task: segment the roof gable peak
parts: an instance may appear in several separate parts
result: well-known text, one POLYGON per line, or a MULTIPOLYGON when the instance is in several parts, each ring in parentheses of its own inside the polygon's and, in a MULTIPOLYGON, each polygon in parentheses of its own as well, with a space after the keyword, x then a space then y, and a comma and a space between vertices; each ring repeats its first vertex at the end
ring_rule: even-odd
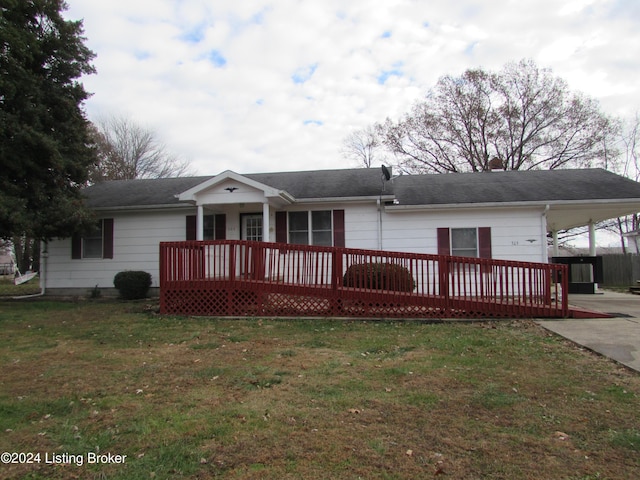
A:
POLYGON ((175 196, 181 201, 196 201, 196 197, 201 193, 213 187, 229 180, 232 180, 252 188, 263 192, 265 197, 291 197, 288 193, 274 188, 270 186, 247 177, 230 170, 225 171, 183 192, 175 196))

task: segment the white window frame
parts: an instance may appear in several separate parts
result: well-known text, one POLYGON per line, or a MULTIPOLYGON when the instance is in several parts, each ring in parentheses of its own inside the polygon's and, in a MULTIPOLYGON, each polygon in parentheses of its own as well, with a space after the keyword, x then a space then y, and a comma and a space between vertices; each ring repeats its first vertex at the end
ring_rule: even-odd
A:
POLYGON ((102 259, 104 255, 104 222, 101 218, 96 224, 96 229, 92 232, 86 234, 81 237, 81 259, 102 259), (87 242, 91 242, 94 243, 94 248, 87 248, 87 242), (94 252, 91 251, 98 247, 99 242, 99 249, 94 252))
POLYGON ((292 244, 311 245, 320 245, 316 240, 314 243, 314 238, 317 238, 318 233, 330 233, 330 244, 320 246, 333 246, 333 235, 334 231, 333 214, 333 210, 309 210, 307 211, 291 211, 287 213, 287 236, 288 242, 292 244), (326 213, 329 215, 330 223, 330 230, 324 229, 314 229, 313 220, 313 213, 326 213), (306 230, 292 230, 291 227, 292 226, 291 215, 299 215, 306 212, 307 216, 306 230), (306 243, 296 242, 291 242, 292 233, 297 234, 296 233, 300 234, 306 232, 307 239, 306 243))
POLYGON ((453 256, 457 256, 478 258, 480 250, 479 243, 479 235, 477 227, 462 227, 458 228, 450 228, 450 254, 453 256), (462 247, 454 248, 454 231, 473 230, 475 233, 475 239, 474 252, 475 253, 471 254, 471 247, 462 247), (469 252, 464 254, 456 253, 458 251, 469 252))

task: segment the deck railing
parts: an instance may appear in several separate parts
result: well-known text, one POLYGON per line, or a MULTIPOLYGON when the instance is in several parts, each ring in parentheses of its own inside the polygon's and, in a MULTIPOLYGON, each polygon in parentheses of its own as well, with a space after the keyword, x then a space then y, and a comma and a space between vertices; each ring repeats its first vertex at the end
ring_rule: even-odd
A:
POLYGON ((220 241, 165 242, 160 244, 160 288, 161 312, 168 314, 230 316, 260 315, 269 316, 315 316, 416 318, 471 317, 566 317, 568 312, 566 266, 562 265, 383 251, 243 241, 224 240, 220 241))

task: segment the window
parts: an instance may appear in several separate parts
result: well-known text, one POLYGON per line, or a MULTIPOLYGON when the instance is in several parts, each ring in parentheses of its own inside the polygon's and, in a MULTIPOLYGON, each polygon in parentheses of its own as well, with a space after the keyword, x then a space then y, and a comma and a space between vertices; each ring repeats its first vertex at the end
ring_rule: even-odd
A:
POLYGON ((72 259, 113 259, 113 238, 114 224, 113 219, 101 219, 95 226, 95 228, 83 235, 77 234, 72 237, 72 259))
POLYGON ((437 228, 438 255, 451 255, 485 258, 492 258, 492 252, 491 227, 480 227, 476 228, 437 228))
POLYGON ((311 211, 312 225, 312 233, 311 237, 313 245, 332 246, 332 216, 331 211, 311 211))
MULTIPOLYGON (((203 240, 220 240, 226 238, 226 214, 219 214, 215 215, 203 215, 203 240)), ((186 217, 186 232, 185 237, 187 241, 196 240, 197 228, 197 219, 196 215, 190 215, 186 217)))
POLYGON ((213 240, 215 235, 215 230, 214 226, 215 224, 214 215, 203 215, 203 240, 213 240))
POLYGON ((331 246, 345 246, 344 210, 320 210, 316 211, 276 212, 276 242, 308 245, 331 246))
POLYGON ((474 257, 478 257, 477 233, 477 229, 473 228, 452 228, 450 233, 451 237, 451 255, 457 256, 474 257))
POLYGON ((318 245, 321 246, 332 246, 332 211, 308 211, 303 212, 289 212, 289 242, 293 244, 318 245))
POLYGON ((101 220, 94 230, 82 237, 82 258, 102 258, 103 250, 103 225, 101 220))
POLYGON ((310 244, 309 237, 309 212, 289 212, 289 242, 293 244, 310 244))

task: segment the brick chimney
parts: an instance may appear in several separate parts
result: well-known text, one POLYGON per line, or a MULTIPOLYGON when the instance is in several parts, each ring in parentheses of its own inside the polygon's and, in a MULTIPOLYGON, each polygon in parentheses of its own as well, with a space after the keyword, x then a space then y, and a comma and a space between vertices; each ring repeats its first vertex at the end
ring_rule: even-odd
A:
POLYGON ((503 163, 501 159, 497 157, 493 157, 489 162, 488 166, 490 171, 499 170, 505 170, 503 163))

